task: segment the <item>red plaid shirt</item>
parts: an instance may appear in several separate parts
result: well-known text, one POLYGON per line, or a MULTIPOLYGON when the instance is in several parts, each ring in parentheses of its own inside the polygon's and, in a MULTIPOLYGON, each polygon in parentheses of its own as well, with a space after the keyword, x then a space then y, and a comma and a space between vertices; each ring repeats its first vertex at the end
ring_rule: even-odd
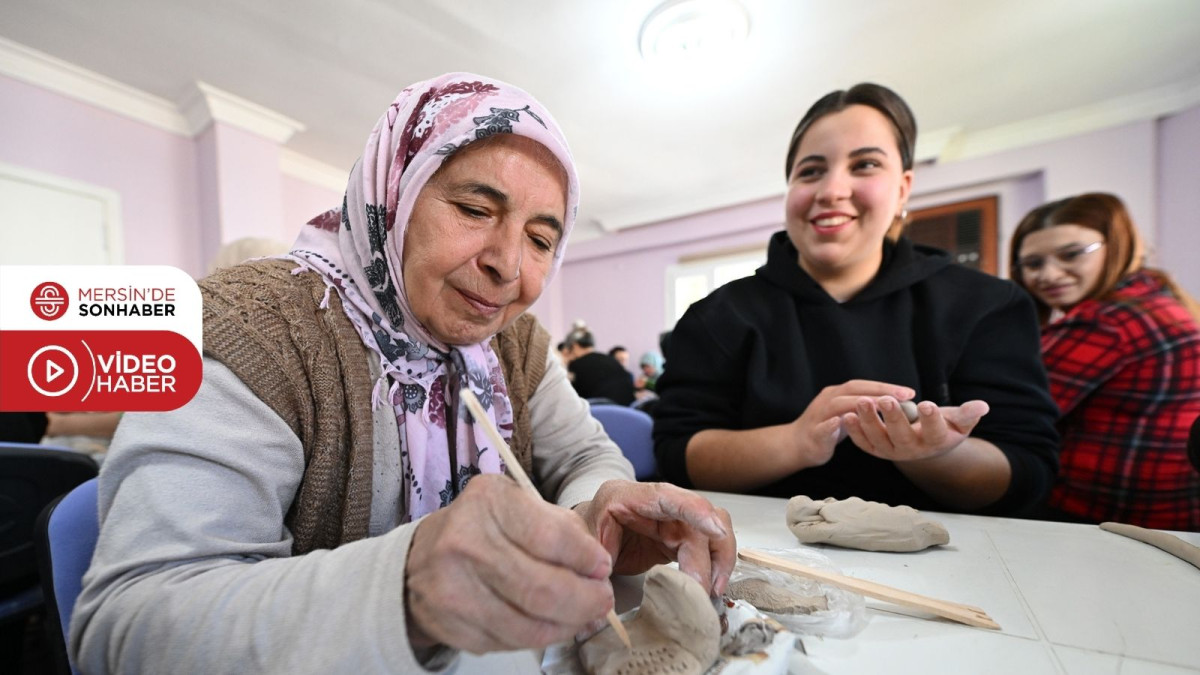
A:
POLYGON ((1061 470, 1047 507, 1067 517, 1090 522, 1117 521, 1151 528, 1200 531, 1200 474, 1188 463, 1186 443, 1190 427, 1200 411, 1200 329, 1187 311, 1157 278, 1142 271, 1123 279, 1112 299, 1084 301, 1043 330, 1042 346, 1052 394, 1063 415, 1058 425, 1062 437, 1061 470))

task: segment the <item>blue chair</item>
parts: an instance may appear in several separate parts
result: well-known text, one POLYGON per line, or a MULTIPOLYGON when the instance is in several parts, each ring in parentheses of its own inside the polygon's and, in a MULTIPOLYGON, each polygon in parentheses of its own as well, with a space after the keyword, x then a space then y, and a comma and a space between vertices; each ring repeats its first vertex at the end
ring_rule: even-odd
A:
POLYGON ((91 479, 46 507, 39 519, 39 560, 43 592, 46 599, 46 631, 59 672, 78 672, 67 656, 66 643, 70 618, 82 585, 82 578, 90 564, 99 533, 97 479, 91 479))
POLYGON ((29 618, 44 608, 43 594, 38 578, 37 550, 35 544, 36 522, 45 505, 98 474, 97 464, 89 456, 66 449, 34 444, 0 442, 0 664, 21 658, 24 630, 29 618))
POLYGON ((654 480, 657 475, 657 465, 653 450, 652 430, 654 421, 647 413, 628 407, 616 405, 593 405, 591 409, 592 416, 600 422, 608 435, 618 446, 627 459, 632 463, 638 480, 654 480))

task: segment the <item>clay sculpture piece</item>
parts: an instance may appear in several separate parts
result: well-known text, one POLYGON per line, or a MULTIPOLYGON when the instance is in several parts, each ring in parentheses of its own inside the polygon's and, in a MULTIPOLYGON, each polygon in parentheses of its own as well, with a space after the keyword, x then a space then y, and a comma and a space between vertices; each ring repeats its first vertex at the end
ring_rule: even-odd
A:
POLYGON ((827 499, 815 501, 805 496, 795 496, 788 502, 786 524, 800 542, 814 544, 818 543, 869 551, 909 552, 949 543, 949 534, 941 524, 923 517, 917 510, 907 506, 891 506, 854 497, 843 500, 827 499))
POLYGON ((1200 548, 1190 544, 1171 534, 1147 529, 1132 525, 1113 522, 1103 522, 1098 526, 1102 529, 1152 545, 1200 569, 1200 548))
POLYGON ((744 622, 740 627, 726 638, 722 647, 722 654, 734 657, 741 656, 758 655, 762 658, 766 658, 767 654, 777 635, 783 630, 783 626, 768 619, 756 619, 744 622))
POLYGON ((823 595, 814 596, 802 595, 782 587, 774 586, 764 579, 746 578, 729 584, 726 594, 728 598, 745 600, 759 610, 776 614, 810 614, 816 611, 828 610, 828 599, 823 595))
POLYGON ((655 673, 699 674, 705 672, 718 657, 720 645, 720 621, 716 610, 706 592, 696 581, 674 568, 659 565, 647 573, 643 588, 643 601, 635 616, 624 623, 634 648, 627 650, 611 628, 605 628, 580 646, 579 655, 586 672, 595 675, 641 675, 655 673))
POLYGON ((919 417, 917 405, 914 401, 907 400, 905 401, 900 401, 899 405, 902 411, 910 423, 915 423, 919 417))

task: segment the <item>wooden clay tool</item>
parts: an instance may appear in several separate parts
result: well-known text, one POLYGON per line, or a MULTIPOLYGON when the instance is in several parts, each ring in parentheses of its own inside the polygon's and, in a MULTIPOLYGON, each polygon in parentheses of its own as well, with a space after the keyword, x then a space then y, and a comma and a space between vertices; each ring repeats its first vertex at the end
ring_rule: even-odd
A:
MULTIPOLYGON (((539 499, 543 499, 540 493, 525 473, 519 462, 488 417, 480 402, 469 389, 463 388, 460 395, 476 422, 481 425, 504 461, 508 471, 521 487, 539 499)), ((632 649, 631 641, 626 630, 614 610, 610 609, 607 614, 606 618, 608 622, 627 649, 632 649)))
POLYGON ((968 625, 999 630, 1000 626, 980 608, 936 599, 869 581, 846 576, 836 573, 799 564, 783 558, 754 550, 743 550, 738 552, 738 558, 758 565, 812 579, 866 596, 904 606, 927 611, 942 617, 968 625))

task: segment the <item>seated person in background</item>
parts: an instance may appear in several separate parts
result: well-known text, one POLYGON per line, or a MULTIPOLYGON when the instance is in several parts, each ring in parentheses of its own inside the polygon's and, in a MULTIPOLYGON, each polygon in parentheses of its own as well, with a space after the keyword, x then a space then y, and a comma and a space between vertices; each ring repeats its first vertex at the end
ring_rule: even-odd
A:
POLYGON ((48 415, 43 412, 0 412, 0 442, 8 442, 32 444, 36 444, 41 441, 48 426, 48 415))
POLYGON ((571 375, 571 382, 579 396, 586 399, 607 399, 618 405, 628 406, 635 400, 633 378, 611 355, 595 351, 594 335, 584 327, 571 332, 566 341, 569 361, 567 367, 571 375))
POLYGON ((560 266, 580 194, 574 166, 558 126, 540 104, 519 88, 459 72, 406 87, 378 122, 350 176, 342 208, 312 219, 288 256, 238 265, 203 280, 205 377, 196 398, 175 412, 126 414, 98 483, 101 533, 71 624, 70 647, 82 672, 415 672, 449 666, 458 648, 478 652, 540 647, 569 638, 604 616, 614 603, 609 574, 633 574, 674 558, 713 595, 724 591, 736 549, 728 514, 693 493, 669 485, 634 483, 632 468, 571 389, 550 347, 549 335, 526 310, 560 266), (549 504, 529 495, 510 479, 482 424, 467 414, 461 395, 467 388, 478 397, 549 504))
POLYGON ((1042 501, 1056 471, 1056 413, 1040 359, 1036 317, 1031 299, 1015 284, 954 264, 946 252, 915 245, 900 233, 911 188, 916 125, 907 104, 889 88, 862 83, 819 99, 798 123, 786 155, 785 231, 771 237, 767 263, 753 276, 731 282, 690 307, 674 328, 665 357, 670 366, 658 381, 654 432, 659 470, 668 481, 697 488, 778 496, 851 497, 928 509, 1016 515, 1042 501), (899 402, 917 401, 918 420, 910 425, 899 402))
POLYGON ((1200 412, 1200 307, 1163 272, 1144 267, 1142 241, 1123 203, 1112 194, 1090 193, 1049 203, 1029 212, 1015 231, 1010 248, 1011 277, 1032 294, 1043 322, 1041 344, 1051 392, 1060 409, 1061 469, 1044 509, 1044 517, 1095 523, 1113 521, 1163 529, 1200 531, 1200 477, 1190 465, 1187 453, 1188 430, 1200 412))
POLYGON ((622 346, 618 345, 611 348, 608 352, 609 356, 613 357, 621 366, 624 369, 628 371, 629 361, 629 354, 627 349, 622 346))
POLYGON ((243 237, 223 244, 210 263, 208 270, 209 274, 254 258, 279 255, 285 253, 290 249, 288 245, 275 239, 258 237, 243 237))
POLYGON ((56 446, 65 447, 89 454, 98 459, 105 456, 113 436, 122 416, 122 412, 47 412, 48 422, 43 443, 56 446))
POLYGON ((635 389, 654 392, 658 378, 662 373, 665 362, 661 354, 654 352, 645 352, 639 361, 640 373, 635 380, 635 389))

